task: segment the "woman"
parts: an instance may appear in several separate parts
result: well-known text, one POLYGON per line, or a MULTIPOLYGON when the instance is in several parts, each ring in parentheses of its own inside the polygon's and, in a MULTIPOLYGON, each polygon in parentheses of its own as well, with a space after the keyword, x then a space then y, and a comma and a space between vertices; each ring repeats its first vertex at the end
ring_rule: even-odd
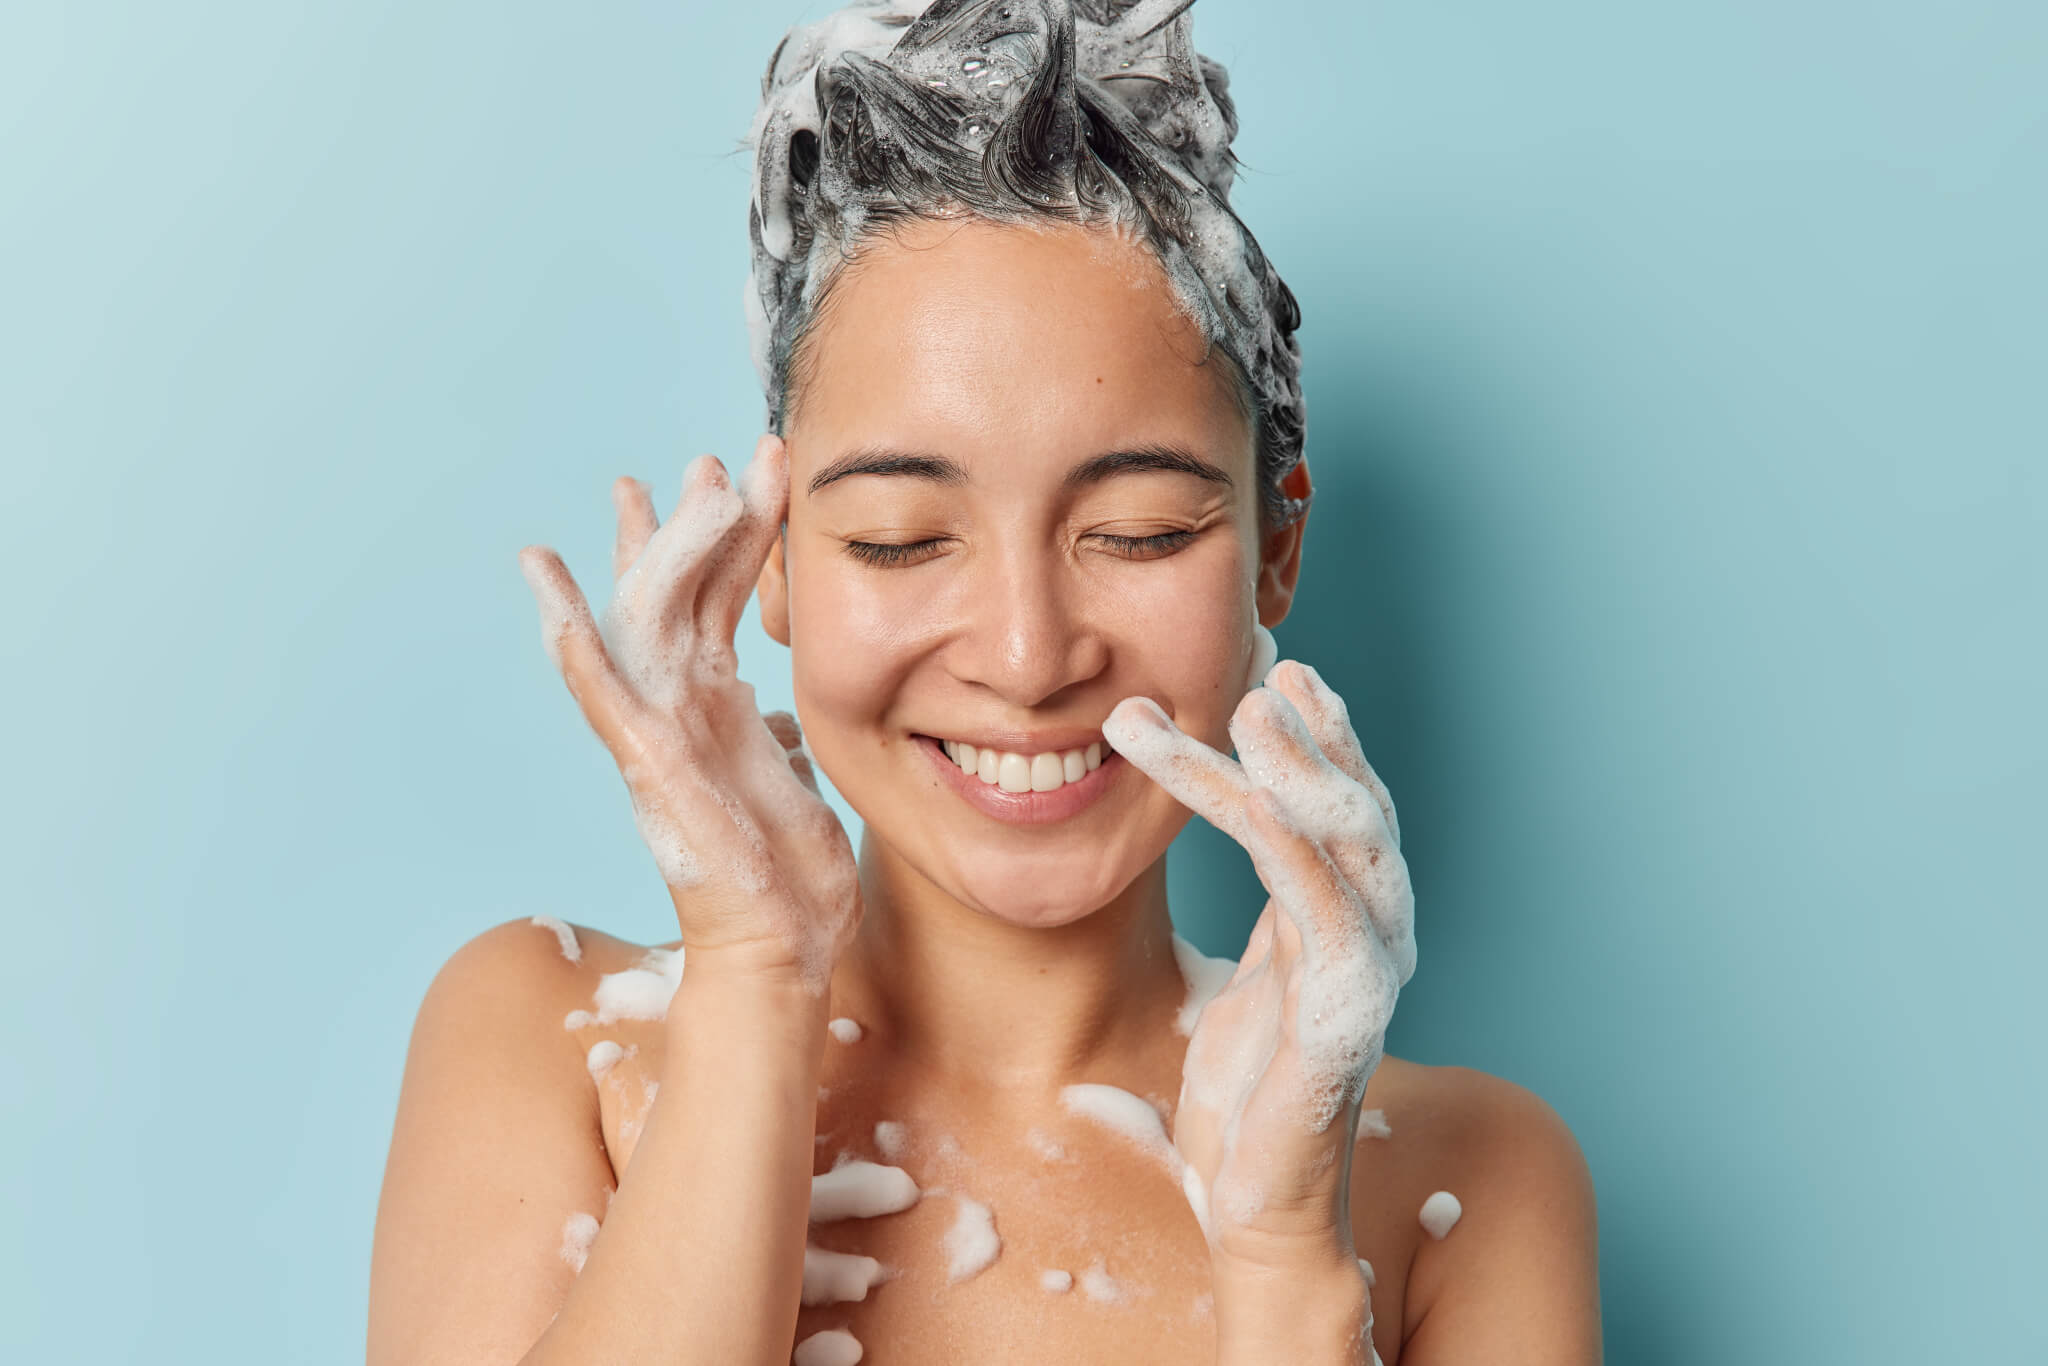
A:
POLYGON ((371 1362, 853 1361, 1584 1362, 1599 1360, 1592 1189, 1573 1138, 1539 1098, 1484 1074, 1381 1056, 1396 991, 1413 969, 1412 905, 1392 802, 1360 753, 1341 702, 1309 668, 1270 653, 1297 582, 1308 501, 1292 297, 1225 204, 1235 121, 1220 67, 1192 53, 1184 5, 1093 0, 863 4, 790 34, 771 62, 757 125, 751 316, 771 421, 737 490, 714 457, 692 463, 676 514, 659 525, 643 485, 620 479, 612 601, 597 617, 552 551, 522 551, 552 656, 619 769, 676 907, 680 937, 653 950, 549 919, 505 923, 463 946, 434 980, 416 1025, 378 1221, 371 1307, 371 1362), (1172 937, 1163 858, 1192 810, 1242 842, 1271 894, 1240 965, 1209 963, 1172 937), (761 717, 733 669, 733 626, 756 591, 766 631, 790 649, 798 714, 761 717), (815 761, 865 821, 859 858, 814 787, 815 761))

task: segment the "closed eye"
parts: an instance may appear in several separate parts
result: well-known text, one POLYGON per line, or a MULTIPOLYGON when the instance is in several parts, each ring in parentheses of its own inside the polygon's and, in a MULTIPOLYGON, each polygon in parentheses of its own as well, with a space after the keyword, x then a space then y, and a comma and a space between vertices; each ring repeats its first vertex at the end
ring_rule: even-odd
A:
MULTIPOLYGON (((879 543, 848 541, 844 543, 846 552, 865 563, 880 566, 896 566, 928 559, 933 548, 945 544, 947 538, 931 538, 907 543, 879 543)), ((1099 532, 1094 538, 1106 543, 1118 554, 1134 559, 1156 558, 1180 549, 1194 539, 1197 533, 1191 530, 1177 530, 1143 537, 1099 532)))
POLYGON ((846 552, 865 563, 879 565, 896 565, 915 559, 926 558, 922 552, 944 543, 943 537, 908 543, 873 543, 858 541, 845 542, 846 552))
POLYGON ((1108 543, 1119 553, 1135 558, 1154 558, 1181 548, 1193 540, 1197 533, 1192 530, 1177 530, 1148 536, 1138 537, 1101 533, 1097 538, 1108 543))

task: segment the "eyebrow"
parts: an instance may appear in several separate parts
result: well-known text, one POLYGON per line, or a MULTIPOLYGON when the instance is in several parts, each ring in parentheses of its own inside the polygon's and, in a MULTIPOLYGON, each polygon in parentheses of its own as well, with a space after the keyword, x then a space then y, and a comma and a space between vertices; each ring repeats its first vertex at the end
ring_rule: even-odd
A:
MULTIPOLYGON (((1228 488, 1235 483, 1227 471, 1185 448, 1166 443, 1150 443, 1095 455, 1072 468, 1061 482, 1064 489, 1070 490, 1101 483, 1123 474, 1157 472, 1186 474, 1228 488)), ((959 463, 942 455, 869 446, 857 449, 832 461, 813 476, 806 487, 812 495, 839 480, 858 475, 906 476, 954 486, 969 482, 968 472, 959 463)))

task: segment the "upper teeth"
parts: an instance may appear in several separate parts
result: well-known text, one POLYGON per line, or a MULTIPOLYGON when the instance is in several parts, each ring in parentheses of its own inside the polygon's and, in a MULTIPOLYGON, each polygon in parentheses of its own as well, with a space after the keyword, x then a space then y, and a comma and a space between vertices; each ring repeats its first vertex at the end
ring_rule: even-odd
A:
POLYGON ((1081 778, 1101 764, 1105 749, 1099 740, 1083 748, 1027 755, 974 746, 965 742, 941 740, 942 749, 963 771, 1008 792, 1050 791, 1081 778))

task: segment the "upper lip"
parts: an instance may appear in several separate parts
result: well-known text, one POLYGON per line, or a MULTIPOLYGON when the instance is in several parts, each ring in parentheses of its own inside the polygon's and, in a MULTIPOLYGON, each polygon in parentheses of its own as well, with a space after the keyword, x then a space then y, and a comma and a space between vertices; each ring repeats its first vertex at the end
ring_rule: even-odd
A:
POLYGON ((1102 743, 1109 748, 1098 725, 1094 728, 1068 727, 1028 731, 996 727, 968 728, 950 731, 939 730, 920 732, 936 739, 973 745, 977 750, 988 749, 1025 755, 1086 749, 1092 743, 1102 743))

